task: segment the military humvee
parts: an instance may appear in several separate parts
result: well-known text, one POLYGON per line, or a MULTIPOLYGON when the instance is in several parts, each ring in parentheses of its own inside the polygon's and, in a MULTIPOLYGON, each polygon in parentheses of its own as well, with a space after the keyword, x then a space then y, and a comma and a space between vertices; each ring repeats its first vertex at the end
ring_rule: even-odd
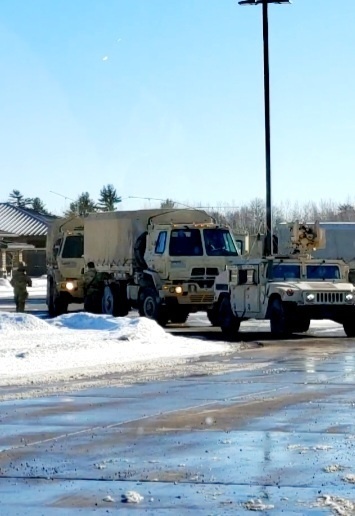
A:
POLYGON ((241 322, 249 319, 270 320, 271 333, 276 337, 284 337, 294 333, 302 333, 308 331, 311 319, 330 319, 343 325, 347 337, 355 337, 355 286, 349 282, 349 268, 343 260, 315 260, 306 252, 313 248, 319 248, 326 239, 317 226, 317 232, 299 224, 294 230, 294 252, 290 255, 251 259, 240 259, 237 265, 229 267, 216 278, 215 287, 215 301, 219 308, 219 324, 225 336, 230 339, 236 337, 241 322))

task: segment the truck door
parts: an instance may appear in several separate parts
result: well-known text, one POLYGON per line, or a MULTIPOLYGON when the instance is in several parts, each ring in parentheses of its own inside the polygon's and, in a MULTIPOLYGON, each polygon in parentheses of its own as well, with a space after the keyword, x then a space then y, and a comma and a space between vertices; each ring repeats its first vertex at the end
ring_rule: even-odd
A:
POLYGON ((168 234, 166 230, 156 231, 148 234, 147 251, 146 256, 146 260, 149 268, 156 271, 161 277, 165 278, 166 274, 166 248, 167 244, 168 234))
POLYGON ((260 307, 260 296, 258 280, 258 265, 245 265, 238 267, 238 286, 232 290, 232 297, 231 301, 239 317, 244 317, 253 318, 259 313, 260 307))

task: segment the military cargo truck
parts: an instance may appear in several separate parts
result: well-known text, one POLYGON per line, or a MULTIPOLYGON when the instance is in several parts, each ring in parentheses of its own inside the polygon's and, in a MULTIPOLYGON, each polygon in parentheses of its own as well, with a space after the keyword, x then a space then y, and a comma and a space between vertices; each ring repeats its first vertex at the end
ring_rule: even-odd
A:
POLYGON ((162 326, 169 322, 178 323, 185 322, 190 313, 205 310, 212 324, 217 324, 217 313, 214 306, 214 293, 213 286, 216 278, 227 266, 234 264, 238 254, 234 239, 228 227, 219 225, 205 211, 192 209, 158 209, 154 210, 123 211, 89 214, 84 221, 84 251, 85 263, 94 262, 97 271, 106 277, 102 300, 102 312, 116 316, 126 316, 131 308, 139 309, 140 315, 157 320, 162 326))
POLYGON ((237 265, 229 267, 216 278, 215 289, 215 301, 219 308, 219 324, 225 336, 230 339, 236 339, 241 322, 249 319, 270 320, 271 333, 277 338, 288 336, 293 333, 302 333, 308 331, 311 319, 330 319, 343 325, 347 337, 355 337, 355 289, 348 279, 349 268, 343 260, 313 259, 309 252, 325 245, 324 231, 317 225, 312 228, 298 224, 293 226, 290 240, 293 247, 293 254, 272 256, 265 258, 240 259, 237 265))
POLYGON ((84 258, 83 259, 84 247, 84 222, 82 217, 73 217, 67 218, 56 219, 49 228, 47 239, 46 257, 47 265, 47 292, 46 301, 48 309, 50 315, 55 316, 60 315, 67 312, 68 305, 72 303, 82 303, 84 295, 83 288, 84 258))

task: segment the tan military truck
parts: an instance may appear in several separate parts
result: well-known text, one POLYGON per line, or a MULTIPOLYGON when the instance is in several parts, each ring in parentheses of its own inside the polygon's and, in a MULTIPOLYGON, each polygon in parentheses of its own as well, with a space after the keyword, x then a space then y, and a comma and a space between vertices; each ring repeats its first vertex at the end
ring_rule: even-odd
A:
POLYGON ((242 321, 250 319, 269 320, 272 334, 276 337, 284 337, 294 333, 302 333, 308 331, 311 319, 329 319, 342 324, 347 337, 355 337, 355 288, 349 281, 349 268, 343 260, 328 260, 314 259, 306 252, 324 245, 324 236, 318 226, 318 232, 301 225, 293 231, 294 254, 264 258, 240 259, 237 265, 229 267, 216 278, 215 289, 215 301, 219 308, 219 324, 225 336, 230 339, 236 338, 242 321))
POLYGON ((72 303, 82 303, 84 295, 83 292, 84 254, 84 220, 80 217, 55 219, 48 231, 47 240, 46 256, 47 262, 47 292, 46 301, 48 309, 50 315, 55 316, 60 315, 67 312, 68 305, 72 303))
POLYGON ((169 322, 178 323, 185 322, 189 314, 198 311, 206 311, 212 324, 217 324, 217 313, 215 309, 213 286, 216 278, 227 266, 234 264, 238 254, 234 239, 228 227, 219 225, 205 211, 192 209, 158 209, 154 210, 123 211, 89 214, 84 221, 84 251, 85 263, 93 262, 101 277, 106 276, 102 299, 102 312, 116 316, 126 316, 131 308, 138 309, 140 315, 153 319, 164 325, 169 322))

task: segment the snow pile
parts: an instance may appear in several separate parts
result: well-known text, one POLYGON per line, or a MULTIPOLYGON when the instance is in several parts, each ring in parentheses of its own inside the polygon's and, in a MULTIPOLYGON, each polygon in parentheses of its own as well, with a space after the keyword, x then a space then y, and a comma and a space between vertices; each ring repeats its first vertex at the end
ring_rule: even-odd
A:
MULTIPOLYGON (((47 332, 49 330, 54 331, 50 328, 49 328, 47 323, 41 319, 33 316, 28 316, 27 314, 4 312, 0 312, 0 331, 1 339, 2 341, 6 334, 11 334, 14 332, 20 332, 42 331, 47 332)), ((12 335, 7 335, 8 337, 12 338, 12 335)))
POLYGON ((81 313, 67 314, 52 320, 41 320, 32 315, 0 312, 0 377, 2 385, 39 381, 44 382, 99 376, 109 373, 132 371, 144 371, 147 366, 163 369, 167 366, 173 366, 177 363, 184 363, 188 358, 231 351, 232 347, 228 343, 207 341, 174 336, 167 333, 156 322, 143 318, 114 318, 110 316, 81 313))

